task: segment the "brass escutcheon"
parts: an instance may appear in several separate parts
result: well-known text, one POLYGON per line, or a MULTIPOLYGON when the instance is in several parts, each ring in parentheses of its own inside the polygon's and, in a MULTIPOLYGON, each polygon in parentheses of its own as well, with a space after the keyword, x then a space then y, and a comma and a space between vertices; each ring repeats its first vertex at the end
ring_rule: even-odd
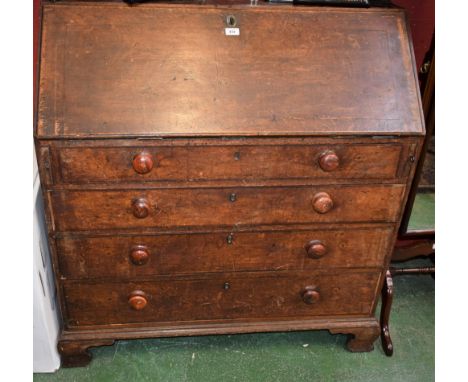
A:
POLYGON ((226 18, 226 23, 228 27, 235 27, 237 25, 237 21, 234 15, 228 15, 226 18))

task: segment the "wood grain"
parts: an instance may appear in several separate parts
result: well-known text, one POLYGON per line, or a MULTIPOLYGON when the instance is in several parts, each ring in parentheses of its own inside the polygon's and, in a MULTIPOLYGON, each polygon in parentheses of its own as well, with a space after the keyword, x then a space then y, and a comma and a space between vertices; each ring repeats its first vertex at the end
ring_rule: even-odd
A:
POLYGON ((209 272, 248 271, 278 271, 306 269, 310 270, 334 267, 343 268, 370 267, 383 267, 384 254, 389 250, 389 236, 392 231, 391 226, 369 227, 349 229, 345 228, 283 231, 201 233, 193 234, 110 236, 112 237, 64 237, 57 240, 57 246, 60 253, 60 274, 67 279, 117 277, 125 279, 153 275, 191 274, 209 272), (319 258, 309 258, 306 247, 311 240, 319 240, 327 249, 327 254, 319 258), (138 260, 143 256, 147 260, 141 265, 135 265, 131 255, 135 252, 139 253, 138 260))
POLYGON ((404 14, 400 9, 345 10, 316 7, 250 6, 203 6, 151 4, 132 7, 117 3, 82 5, 76 4, 44 5, 44 24, 43 28, 37 136, 47 137, 188 136, 378 134, 423 134, 424 130, 419 103, 419 92, 404 14), (235 15, 241 32, 237 37, 223 35, 227 15, 235 15))
POLYGON ((64 147, 56 149, 60 166, 56 177, 62 183, 82 184, 87 183, 173 181, 186 181, 266 179, 302 179, 307 178, 326 179, 391 179, 396 177, 402 151, 402 144, 355 144, 351 139, 347 142, 332 142, 328 145, 305 144, 301 145, 288 145, 286 140, 274 146, 264 146, 262 141, 257 141, 258 145, 248 145, 227 146, 218 141, 218 146, 194 146, 195 142, 182 146, 172 146, 166 141, 158 145, 141 145, 130 147, 100 147, 86 142, 77 147, 64 147), (143 153, 150 156, 155 160, 154 168, 142 175, 134 169, 134 158, 143 153), (329 152, 331 147, 339 158, 339 167, 331 172, 324 171, 319 165, 323 154, 329 152))
POLYGON ((370 351, 379 332, 374 310, 421 147, 424 128, 412 49, 404 13, 398 9, 348 9, 261 4, 256 6, 228 0, 209 0, 200 4, 149 3, 130 7, 119 1, 63 1, 44 4, 37 120, 35 139, 63 328, 58 346, 65 366, 85 365, 91 358, 88 347, 111 344, 118 339, 289 330, 327 329, 331 332, 353 334, 347 346, 352 351, 370 351), (228 15, 235 16, 241 34, 236 37, 223 34, 228 15))
POLYGON ((372 222, 395 221, 400 211, 405 186, 401 185, 382 186, 368 185, 360 186, 285 187, 267 188, 258 187, 232 188, 139 190, 125 191, 51 191, 57 231, 68 231, 163 227, 213 226, 218 225, 229 226, 234 230, 236 226, 260 224, 273 224, 351 222, 372 222), (317 213, 313 207, 315 195, 325 191, 333 200, 333 209, 325 213, 317 213), (149 205, 147 217, 142 218, 134 217, 134 203, 144 201, 149 205), (231 194, 236 194, 236 201, 231 201, 231 194))
POLYGON ((173 322, 207 320, 226 320, 239 318, 260 320, 270 317, 314 317, 326 315, 343 315, 347 314, 366 315, 370 314, 372 298, 379 276, 374 272, 367 273, 347 273, 338 275, 289 273, 284 274, 259 273, 250 275, 234 273, 220 274, 208 277, 158 280, 124 283, 98 283, 94 282, 64 283, 64 289, 68 307, 69 326, 123 324, 143 322, 173 322), (144 309, 136 311, 128 304, 128 295, 135 290, 141 290, 147 297, 147 304, 144 309), (316 285, 321 295, 320 301, 312 305, 304 303, 302 295, 306 287, 311 284, 316 285), (228 281, 231 287, 226 290, 223 285, 228 281))

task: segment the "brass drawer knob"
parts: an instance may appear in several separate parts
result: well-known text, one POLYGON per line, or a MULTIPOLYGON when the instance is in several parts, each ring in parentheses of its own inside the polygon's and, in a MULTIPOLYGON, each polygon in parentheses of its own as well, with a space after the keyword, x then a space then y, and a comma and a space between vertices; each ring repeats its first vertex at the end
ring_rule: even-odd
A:
POLYGON ((144 152, 136 155, 133 159, 133 167, 136 172, 140 174, 144 174, 149 173, 152 169, 154 165, 153 158, 151 154, 144 152))
POLYGON ((317 287, 313 286, 306 286, 302 293, 302 300, 307 304, 313 304, 317 303, 320 299, 320 294, 317 287))
POLYGON ((319 160, 319 165, 322 170, 328 172, 336 170, 339 166, 340 162, 338 155, 332 150, 326 150, 320 155, 319 160))
POLYGON ((139 199, 134 200, 132 204, 133 215, 137 218, 145 218, 148 216, 149 212, 149 204, 147 200, 143 198, 139 198, 139 199))
POLYGON ((138 311, 143 309, 145 308, 147 304, 147 300, 146 295, 143 291, 137 290, 131 293, 128 301, 131 308, 138 311))
POLYGON ((135 265, 139 265, 137 266, 143 265, 147 263, 149 259, 149 252, 146 246, 139 245, 132 248, 130 255, 131 262, 135 265))
POLYGON ((314 194, 313 203, 313 207, 316 212, 322 214, 324 214, 328 212, 333 209, 334 205, 333 201, 331 197, 328 193, 324 192, 320 192, 315 195, 314 194))
POLYGON ((321 258, 327 253, 327 249, 325 245, 319 240, 311 240, 305 247, 308 257, 317 259, 321 258))

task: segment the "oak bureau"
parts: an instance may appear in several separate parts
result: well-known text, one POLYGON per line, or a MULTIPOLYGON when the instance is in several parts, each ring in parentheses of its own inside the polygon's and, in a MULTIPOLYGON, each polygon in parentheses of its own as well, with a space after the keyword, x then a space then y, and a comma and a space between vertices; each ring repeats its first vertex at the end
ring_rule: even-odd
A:
POLYGON ((37 113, 35 135, 62 325, 58 347, 65 367, 84 365, 91 360, 88 347, 113 344, 115 340, 154 337, 322 329, 351 335, 346 347, 352 351, 370 351, 380 331, 374 312, 424 134, 417 78, 405 14, 394 8, 332 8, 233 2, 197 4, 146 3, 133 6, 117 1, 61 1, 44 4, 37 113))

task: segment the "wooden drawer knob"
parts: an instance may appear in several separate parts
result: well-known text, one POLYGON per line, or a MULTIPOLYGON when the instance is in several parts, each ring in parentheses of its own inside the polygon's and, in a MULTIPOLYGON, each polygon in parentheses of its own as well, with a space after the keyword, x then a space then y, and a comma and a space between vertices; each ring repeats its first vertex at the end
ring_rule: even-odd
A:
POLYGON ((133 159, 133 167, 136 172, 140 174, 144 174, 149 173, 152 169, 154 165, 153 158, 151 154, 142 152, 136 155, 133 159))
POLYGON ((321 258, 327 253, 327 249, 325 245, 319 240, 313 240, 308 243, 307 244, 305 248, 307 253, 308 257, 313 258, 317 258, 315 259, 321 258))
POLYGON ((147 263, 149 258, 149 252, 146 246, 143 246, 139 245, 132 248, 130 255, 131 262, 135 265, 143 265, 147 263))
POLYGON ((134 291, 130 294, 128 302, 131 308, 135 310, 141 310, 145 308, 147 304, 147 300, 146 295, 143 291, 137 290, 138 291, 134 291))
POLYGON ((316 286, 307 286, 302 293, 302 298, 305 304, 313 304, 317 303, 320 299, 320 294, 316 286))
POLYGON ((324 214, 330 211, 333 207, 334 206, 333 201, 328 193, 324 192, 319 192, 314 196, 313 201, 313 207, 316 212, 322 214, 324 214))
POLYGON ((139 198, 132 202, 133 215, 138 218, 144 218, 148 216, 149 212, 149 204, 147 200, 143 198, 139 198))
POLYGON ((327 172, 336 170, 339 166, 340 163, 338 155, 332 150, 327 150, 322 153, 319 158, 319 165, 322 170, 327 172))

